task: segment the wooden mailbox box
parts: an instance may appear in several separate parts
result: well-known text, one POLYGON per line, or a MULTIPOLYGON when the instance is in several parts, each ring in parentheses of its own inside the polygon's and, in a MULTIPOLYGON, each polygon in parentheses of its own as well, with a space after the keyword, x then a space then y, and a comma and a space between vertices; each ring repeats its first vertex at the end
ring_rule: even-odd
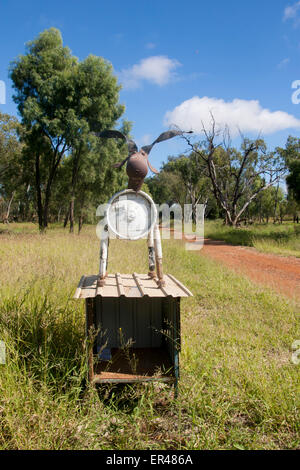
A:
POLYGON ((130 383, 148 381, 162 381, 177 384, 179 376, 180 326, 180 298, 193 295, 190 291, 174 277, 168 274, 164 276, 165 285, 160 287, 158 281, 145 274, 121 274, 117 273, 108 275, 104 287, 97 286, 98 276, 82 276, 74 297, 78 299, 86 299, 86 318, 87 336, 92 326, 98 331, 94 345, 90 349, 88 357, 89 380, 93 383, 130 383))

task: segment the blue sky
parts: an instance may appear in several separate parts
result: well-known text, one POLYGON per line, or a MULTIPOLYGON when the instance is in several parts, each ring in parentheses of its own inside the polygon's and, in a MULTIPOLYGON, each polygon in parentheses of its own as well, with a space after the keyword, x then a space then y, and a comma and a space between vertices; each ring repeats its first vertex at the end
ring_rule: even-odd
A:
MULTIPOLYGON (((1 46, 0 65, 0 79, 6 83, 6 104, 0 104, 0 111, 12 114, 17 114, 12 98, 13 93, 8 77, 8 64, 19 54, 25 53, 25 42, 33 39, 43 30, 53 26, 61 30, 64 42, 81 61, 90 53, 101 56, 111 62, 123 88, 120 94, 120 101, 126 105, 125 117, 134 123, 132 133, 139 145, 149 143, 171 125, 176 124, 196 131, 200 130, 201 122, 208 123, 209 110, 213 112, 218 123, 227 122, 234 137, 239 126, 245 135, 255 137, 260 131, 270 147, 285 144, 287 135, 300 135, 300 106, 292 103, 292 82, 300 79, 300 2, 283 0, 254 0, 250 2, 234 0, 223 1, 177 0, 134 0, 109 2, 90 0, 39 1, 35 0, 13 1, 0 0, 0 41, 1 46)), ((177 154, 186 148, 180 138, 174 139, 155 146, 151 154, 151 162, 158 167, 171 154, 177 154)))

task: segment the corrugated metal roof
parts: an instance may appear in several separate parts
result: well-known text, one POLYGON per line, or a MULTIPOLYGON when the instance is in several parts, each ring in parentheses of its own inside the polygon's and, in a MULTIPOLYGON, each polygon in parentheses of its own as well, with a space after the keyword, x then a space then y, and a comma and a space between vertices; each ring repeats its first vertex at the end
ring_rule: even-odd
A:
POLYGON ((146 296, 153 297, 166 297, 170 296, 175 297, 188 297, 193 295, 183 284, 170 274, 164 274, 165 286, 159 287, 157 280, 151 278, 146 274, 139 274, 135 273, 131 274, 124 274, 116 273, 107 275, 104 287, 97 287, 98 275, 82 276, 74 296, 75 299, 92 298, 98 295, 105 297, 119 297, 123 296, 133 298, 138 298, 146 296))

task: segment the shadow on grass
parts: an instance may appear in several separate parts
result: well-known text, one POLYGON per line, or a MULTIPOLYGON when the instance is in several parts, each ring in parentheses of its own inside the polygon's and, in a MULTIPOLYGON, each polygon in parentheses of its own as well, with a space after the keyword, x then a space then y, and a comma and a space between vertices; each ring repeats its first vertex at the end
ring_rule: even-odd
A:
POLYGON ((165 384, 164 389, 157 390, 154 383, 126 384, 121 383, 117 384, 97 384, 97 390, 98 396, 102 403, 109 408, 112 407, 126 414, 131 414, 144 401, 150 400, 152 408, 158 412, 166 410, 174 404, 174 391, 173 386, 165 384))
POLYGON ((132 413, 139 403, 141 399, 141 395, 140 390, 137 389, 140 387, 135 387, 131 385, 122 383, 117 383, 115 384, 98 384, 96 385, 98 396, 102 403, 109 408, 113 407, 124 413, 128 414, 132 413))

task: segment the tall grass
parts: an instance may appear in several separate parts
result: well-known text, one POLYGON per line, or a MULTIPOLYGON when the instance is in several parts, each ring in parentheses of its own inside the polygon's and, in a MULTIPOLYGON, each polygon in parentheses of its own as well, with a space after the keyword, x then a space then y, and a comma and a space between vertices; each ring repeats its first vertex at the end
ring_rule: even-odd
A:
MULTIPOLYGON (((86 374, 86 348, 83 301, 73 301, 72 296, 81 275, 97 273, 99 244, 93 227, 85 227, 80 236, 67 234, 60 229, 51 230, 45 235, 23 232, 0 235, 0 256, 2 267, 0 274, 0 339, 4 340, 7 348, 7 364, 0 367, 0 449, 11 449, 264 449, 299 448, 299 367, 291 362, 291 345, 299 336, 299 304, 292 303, 269 290, 258 288, 212 261, 192 252, 186 252, 182 243, 172 240, 163 242, 165 271, 175 275, 193 291, 194 297, 182 301, 182 345, 179 396, 175 400, 172 388, 159 384, 104 388, 100 391, 83 385, 86 374)), ((147 250, 144 241, 131 243, 113 240, 110 246, 109 272, 147 272, 147 250)))
POLYGON ((291 223, 284 223, 280 225, 271 223, 267 224, 255 224, 245 227, 234 228, 224 225, 221 220, 213 221, 206 220, 205 223, 205 237, 218 240, 223 240, 230 244, 254 247, 262 252, 271 253, 287 256, 293 256, 300 257, 300 225, 296 225, 291 223))

